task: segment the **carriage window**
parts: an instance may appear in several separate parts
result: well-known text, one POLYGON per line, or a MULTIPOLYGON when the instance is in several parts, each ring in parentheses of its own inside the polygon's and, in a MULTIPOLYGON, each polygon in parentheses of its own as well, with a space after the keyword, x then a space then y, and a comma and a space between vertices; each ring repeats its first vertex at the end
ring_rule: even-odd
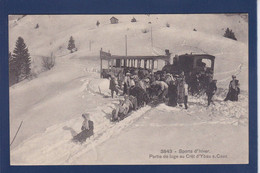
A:
POLYGON ((158 68, 158 60, 155 60, 154 63, 154 69, 157 70, 158 68))
POLYGON ((141 60, 140 67, 143 68, 144 68, 144 60, 141 60))
POLYGON ((138 66, 138 62, 135 58, 134 63, 134 67, 137 68, 138 66))
POLYGON ((204 66, 208 68, 211 67, 211 60, 209 59, 202 59, 202 61, 201 61, 203 65, 206 65, 204 66))
POLYGON ((120 67, 121 66, 121 62, 120 59, 116 59, 116 67, 120 67))

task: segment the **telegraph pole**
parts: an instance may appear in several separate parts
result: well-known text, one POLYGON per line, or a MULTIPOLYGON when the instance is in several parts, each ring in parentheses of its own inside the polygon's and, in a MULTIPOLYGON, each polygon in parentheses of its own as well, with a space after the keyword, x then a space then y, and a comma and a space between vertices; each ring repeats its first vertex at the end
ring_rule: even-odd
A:
POLYGON ((153 49, 153 39, 152 30, 152 26, 151 28, 151 46, 153 49))
POLYGON ((125 49, 126 53, 125 51, 127 57, 127 35, 125 35, 125 49))

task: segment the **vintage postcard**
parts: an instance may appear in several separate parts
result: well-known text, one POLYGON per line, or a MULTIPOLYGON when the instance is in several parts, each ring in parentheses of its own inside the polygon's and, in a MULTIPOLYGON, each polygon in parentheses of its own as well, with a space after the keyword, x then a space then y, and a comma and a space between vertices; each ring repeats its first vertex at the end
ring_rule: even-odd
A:
POLYGON ((247 13, 222 14, 143 14, 67 15, 9 15, 9 60, 10 128, 10 165, 16 165, 166 165, 199 164, 249 164, 249 61, 249 22, 247 13))

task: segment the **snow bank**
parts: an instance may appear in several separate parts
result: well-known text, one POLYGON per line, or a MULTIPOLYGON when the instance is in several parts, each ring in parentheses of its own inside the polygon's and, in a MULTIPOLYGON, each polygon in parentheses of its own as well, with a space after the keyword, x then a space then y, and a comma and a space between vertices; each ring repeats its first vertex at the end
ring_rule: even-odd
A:
POLYGON ((89 87, 88 89, 94 92, 105 96, 106 97, 111 96, 111 91, 109 89, 109 79, 95 79, 90 82, 88 87, 89 87))

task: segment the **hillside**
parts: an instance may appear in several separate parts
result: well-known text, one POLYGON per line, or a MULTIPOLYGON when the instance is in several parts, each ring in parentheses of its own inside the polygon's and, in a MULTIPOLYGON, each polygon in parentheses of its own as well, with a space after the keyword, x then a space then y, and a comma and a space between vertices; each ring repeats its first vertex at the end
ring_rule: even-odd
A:
MULTIPOLYGON (((110 24, 109 16, 102 15, 80 16, 75 15, 71 16, 47 16, 43 15, 35 16, 27 16, 18 21, 17 25, 13 25, 14 21, 10 20, 10 51, 14 49, 15 42, 18 36, 22 36, 27 44, 33 60, 34 71, 38 74, 41 70, 41 60, 39 60, 41 56, 50 56, 51 52, 58 56, 68 54, 67 46, 70 35, 74 37, 77 49, 80 50, 72 56, 82 57, 99 56, 100 47, 107 51, 110 50, 111 54, 125 55, 125 35, 128 35, 128 55, 140 55, 163 54, 165 49, 169 49, 173 55, 193 52, 194 53, 207 53, 216 56, 216 66, 215 70, 217 79, 222 81, 233 73, 237 73, 238 68, 243 68, 243 74, 239 74, 242 84, 246 90, 247 82, 247 66, 248 52, 247 44, 248 40, 247 31, 247 25, 249 24, 238 15, 233 16, 219 15, 212 14, 212 15, 145 15, 115 16, 120 19, 118 24, 110 24), (224 31, 227 27, 231 28, 236 35, 238 41, 234 41, 223 37, 224 31), (138 20, 135 24, 130 22, 133 16, 138 20), (153 38, 153 49, 151 46, 151 27, 153 38), (97 19, 101 23, 99 27, 95 26, 97 19), (166 23, 170 23, 170 28, 166 27, 166 23), (33 28, 39 23, 39 29, 33 28), (142 30, 148 30, 148 33, 143 33, 142 30), (223 72, 230 72, 224 75, 223 72), (196 33, 192 30, 196 28, 196 33), (91 43, 91 52, 90 49, 90 41, 91 43), (151 24, 147 23, 151 20, 151 24), (214 21, 214 23, 209 22, 214 21)), ((226 81, 223 86, 227 84, 226 81)))

